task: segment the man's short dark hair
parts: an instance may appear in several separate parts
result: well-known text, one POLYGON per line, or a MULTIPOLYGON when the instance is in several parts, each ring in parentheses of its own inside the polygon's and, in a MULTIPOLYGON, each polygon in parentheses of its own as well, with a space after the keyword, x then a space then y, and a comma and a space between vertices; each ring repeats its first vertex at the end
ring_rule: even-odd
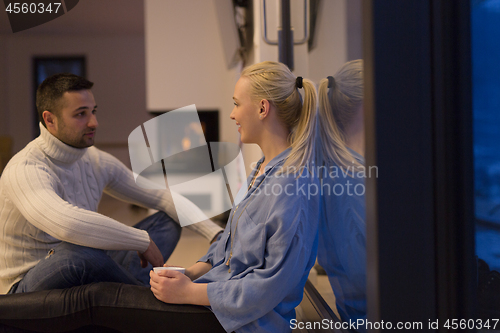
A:
POLYGON ((94 83, 82 77, 68 73, 61 73, 50 76, 43 81, 38 88, 36 94, 36 105, 40 121, 46 127, 42 114, 46 110, 51 112, 57 116, 59 116, 60 107, 59 103, 61 98, 65 92, 72 91, 87 90, 92 88, 94 83))

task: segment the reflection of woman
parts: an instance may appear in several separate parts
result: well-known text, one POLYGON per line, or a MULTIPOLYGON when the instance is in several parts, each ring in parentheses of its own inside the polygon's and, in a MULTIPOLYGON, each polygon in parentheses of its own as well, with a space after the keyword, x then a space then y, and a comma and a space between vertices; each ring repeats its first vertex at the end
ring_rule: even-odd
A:
POLYGON ((213 244, 206 255, 197 263, 186 270, 186 275, 173 271, 164 271, 162 276, 151 271, 151 289, 157 298, 168 303, 187 303, 210 306, 215 315, 226 331, 281 332, 290 330, 290 321, 295 315, 294 309, 300 302, 309 271, 315 261, 317 240, 318 196, 307 196, 308 185, 314 184, 307 172, 287 175, 287 170, 297 170, 305 165, 312 156, 314 144, 315 109, 316 101, 315 88, 310 81, 295 77, 284 64, 272 62, 264 62, 248 67, 243 71, 234 91, 234 108, 230 118, 235 120, 243 143, 257 143, 265 154, 248 179, 249 186, 238 194, 241 201, 232 211, 226 228, 219 241, 213 244), (303 104, 299 92, 301 87, 304 91, 303 104))
POLYGON ((319 90, 319 130, 322 148, 317 160, 317 165, 327 167, 322 169, 321 182, 323 191, 319 232, 318 262, 326 271, 336 298, 336 305, 342 320, 347 321, 366 317, 366 250, 364 180, 365 176, 364 169, 363 80, 363 60, 355 60, 344 64, 334 76, 321 80, 319 90))

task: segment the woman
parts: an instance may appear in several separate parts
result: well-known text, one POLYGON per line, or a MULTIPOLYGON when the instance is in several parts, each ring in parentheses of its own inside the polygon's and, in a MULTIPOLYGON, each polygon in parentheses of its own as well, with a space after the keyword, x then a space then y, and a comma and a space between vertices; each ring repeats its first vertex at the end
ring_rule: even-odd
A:
POLYGON ((366 318, 366 242, 364 182, 366 176, 364 164, 363 79, 363 60, 354 60, 343 65, 334 76, 321 80, 319 88, 319 136, 321 144, 316 161, 322 172, 320 176, 322 189, 321 212, 319 234, 318 263, 325 269, 336 298, 337 309, 343 321, 366 318))
POLYGON ((247 332, 284 332, 290 330, 290 320, 295 318, 295 307, 300 303, 309 271, 315 261, 317 241, 318 196, 308 197, 304 191, 316 184, 305 167, 313 156, 315 133, 315 119, 316 93, 312 82, 295 77, 284 64, 266 61, 244 69, 235 87, 233 99, 235 106, 230 116, 235 121, 243 143, 254 143, 259 145, 264 155, 248 179, 249 185, 236 196, 243 199, 232 211, 225 230, 219 241, 213 244, 206 255, 186 271, 186 275, 173 271, 165 271, 159 274, 151 272, 151 289, 157 298, 168 303, 185 303, 209 306, 226 331, 247 332), (298 89, 304 89, 303 103, 298 89), (303 170, 301 174, 293 171, 303 170))
POLYGON ((204 257, 183 274, 175 271, 150 272, 152 293, 146 287, 105 283, 68 289, 35 293, 36 301, 27 307, 21 298, 0 298, 0 323, 28 329, 38 328, 40 318, 45 330, 63 331, 91 324, 129 332, 145 331, 202 332, 290 332, 290 320, 295 318, 295 308, 301 301, 306 280, 317 255, 317 247, 319 199, 317 195, 318 183, 305 168, 313 156, 315 137, 316 109, 316 92, 312 82, 295 77, 285 65, 273 62, 264 62, 246 68, 236 84, 233 97, 235 106, 231 116, 238 127, 243 143, 257 143, 265 154, 249 178, 249 186, 242 189, 235 200, 239 204, 232 210, 226 229, 204 257), (30 313, 32 320, 26 321, 20 311, 30 313), (304 89, 302 99, 298 89, 304 89), (192 305, 210 306, 211 311, 204 307, 192 305))

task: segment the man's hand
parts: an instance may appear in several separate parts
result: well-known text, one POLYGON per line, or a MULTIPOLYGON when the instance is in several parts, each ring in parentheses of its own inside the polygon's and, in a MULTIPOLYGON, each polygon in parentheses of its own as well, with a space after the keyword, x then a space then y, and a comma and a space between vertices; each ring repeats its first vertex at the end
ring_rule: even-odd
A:
POLYGON ((141 267, 143 268, 147 267, 148 263, 148 262, 152 264, 153 267, 159 267, 163 266, 164 262, 163 256, 158 248, 151 238, 150 239, 150 243, 146 251, 142 253, 142 254, 138 252, 138 254, 141 260, 141 267))

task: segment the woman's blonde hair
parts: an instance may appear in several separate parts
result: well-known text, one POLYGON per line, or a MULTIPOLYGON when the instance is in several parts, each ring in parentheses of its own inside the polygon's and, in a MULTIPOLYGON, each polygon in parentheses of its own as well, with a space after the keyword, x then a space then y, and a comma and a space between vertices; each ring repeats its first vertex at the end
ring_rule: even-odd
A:
POLYGON ((363 60, 354 60, 348 62, 341 67, 334 76, 320 81, 319 90, 319 131, 321 142, 321 147, 323 159, 327 161, 332 161, 338 165, 345 168, 352 165, 359 167, 360 165, 348 150, 346 144, 346 135, 345 130, 351 123, 363 101, 364 92, 363 75, 363 60))
POLYGON ((291 145, 292 150, 283 167, 283 170, 303 170, 314 157, 314 149, 316 121, 316 106, 317 102, 316 91, 314 85, 310 80, 302 79, 303 99, 299 92, 297 84, 297 79, 287 66, 281 63, 269 61, 265 61, 247 67, 242 71, 241 76, 249 79, 250 85, 250 94, 254 100, 266 99, 276 108, 278 118, 290 131, 290 136, 288 139, 291 145))

